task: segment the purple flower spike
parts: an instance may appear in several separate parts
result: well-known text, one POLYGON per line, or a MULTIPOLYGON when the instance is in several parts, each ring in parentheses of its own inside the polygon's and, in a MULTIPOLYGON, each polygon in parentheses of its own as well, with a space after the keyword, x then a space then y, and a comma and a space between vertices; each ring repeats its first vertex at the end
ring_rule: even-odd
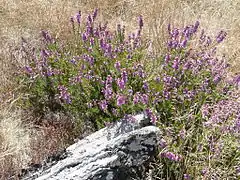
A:
POLYGON ((87 39, 86 33, 83 33, 82 35, 82 39, 85 43, 87 39))
POLYGON ((123 79, 121 78, 122 79, 118 78, 117 81, 117 83, 120 89, 123 90, 125 87, 125 83, 123 79))
POLYGON ((80 24, 81 22, 81 11, 79 11, 76 15, 77 23, 80 24))
POLYGON ((181 48, 185 48, 187 44, 187 39, 183 40, 181 46, 183 47, 181 48))
POLYGON ((223 31, 220 31, 217 37, 216 36, 216 40, 219 44, 220 43, 224 40, 227 35, 227 33, 223 31))
POLYGON ((140 94, 140 92, 136 92, 138 93, 134 94, 133 101, 134 104, 136 104, 140 102, 140 97, 141 99, 140 94))
POLYGON ((168 64, 170 60, 170 55, 168 53, 165 57, 165 63, 168 64))
POLYGON ((156 124, 157 118, 155 114, 153 113, 151 109, 147 108, 145 111, 147 116, 151 119, 151 123, 156 124))
POLYGON ((28 74, 31 74, 33 71, 31 67, 30 66, 26 66, 25 69, 28 74))
POLYGON ((213 78, 213 82, 216 84, 218 84, 221 80, 221 76, 218 74, 213 78))
POLYGON ((196 32, 200 24, 199 21, 196 21, 194 27, 194 32, 196 32))
POLYGON ((121 65, 119 61, 117 61, 114 65, 115 68, 119 71, 120 71, 121 65))
POLYGON ((61 85, 59 86, 58 87, 58 88, 60 92, 59 98, 66 102, 68 104, 72 103, 71 102, 70 95, 66 87, 61 85))
POLYGON ((88 24, 91 24, 93 22, 91 16, 89 14, 87 18, 88 24))
POLYGON ((121 74, 122 78, 125 84, 126 82, 127 84, 128 79, 128 75, 126 70, 123 70, 121 74))
POLYGON ((97 7, 94 11, 93 16, 93 22, 96 18, 98 13, 98 9, 97 7))
POLYGON ((125 104, 126 102, 126 100, 125 96, 121 95, 117 95, 117 106, 121 106, 125 104))
POLYGON ((173 63, 172 67, 176 70, 178 70, 179 66, 179 60, 177 56, 173 62, 173 63))
POLYGON ((148 102, 149 98, 147 94, 142 94, 141 98, 141 102, 144 104, 148 104, 148 102))
POLYGON ((139 27, 141 31, 143 26, 143 21, 142 16, 141 14, 138 19, 139 27))

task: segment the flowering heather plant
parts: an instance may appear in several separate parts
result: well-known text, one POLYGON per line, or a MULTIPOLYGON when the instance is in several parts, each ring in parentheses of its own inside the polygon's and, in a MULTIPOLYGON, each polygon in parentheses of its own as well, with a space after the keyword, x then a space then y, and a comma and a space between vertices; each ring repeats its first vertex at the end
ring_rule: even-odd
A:
POLYGON ((119 119, 136 113, 143 112, 150 118, 151 122, 161 128, 165 136, 160 145, 159 163, 163 164, 164 170, 161 176, 167 179, 190 179, 194 177, 202 179, 217 176, 222 178, 229 177, 236 178, 240 160, 239 149, 239 138, 240 110, 234 94, 234 89, 239 83, 237 76, 230 83, 226 79, 228 65, 225 59, 216 56, 216 46, 224 40, 226 33, 222 31, 213 39, 206 35, 204 31, 199 30, 200 25, 198 21, 193 25, 185 27, 181 29, 168 26, 169 39, 166 45, 166 51, 158 57, 146 59, 145 52, 146 48, 141 40, 143 24, 144 26, 142 15, 138 19, 138 28, 136 32, 126 36, 124 26, 117 25, 116 32, 109 31, 107 24, 97 24, 97 8, 93 13, 87 16, 85 22, 81 12, 70 18, 73 32, 73 38, 64 44, 52 38, 48 32, 43 31, 43 47, 39 49, 33 49, 30 54, 29 63, 22 70, 21 76, 24 80, 25 87, 23 91, 28 95, 28 99, 25 103, 42 113, 47 110, 68 112, 81 123, 83 121, 91 121, 96 129, 119 119), (160 64, 156 67, 150 64, 155 65, 155 60, 160 64))
POLYGON ((48 32, 42 31, 43 41, 43 48, 39 49, 33 49, 28 65, 23 68, 26 88, 29 94, 28 104, 35 108, 37 106, 40 112, 47 110, 55 111, 62 110, 70 112, 81 119, 90 119, 96 128, 102 127, 106 121, 113 121, 123 117, 126 114, 134 113, 143 110, 147 103, 147 95, 143 93, 139 94, 141 101, 134 107, 132 101, 133 97, 138 91, 142 91, 143 82, 145 79, 142 75, 144 68, 141 62, 144 51, 141 41, 141 33, 143 25, 142 17, 139 17, 139 26, 136 32, 126 37, 125 32, 125 28, 118 25, 116 31, 112 32, 107 28, 107 24, 101 25, 96 22, 98 10, 96 9, 93 13, 87 16, 85 22, 80 11, 74 17, 69 18, 73 29, 73 39, 69 40, 69 44, 64 44, 52 38, 48 32), (54 107, 53 104, 59 104, 54 107), (92 108, 88 108, 90 104, 92 108), (92 118, 99 117, 96 119, 92 118))
POLYGON ((157 125, 165 131, 165 137, 168 141, 160 155, 160 162, 164 164, 165 174, 164 178, 175 179, 188 179, 191 177, 197 177, 201 179, 207 178, 218 177, 221 179, 230 178, 237 178, 237 169, 240 163, 239 147, 240 147, 238 121, 240 105, 235 94, 234 87, 238 82, 235 77, 231 82, 226 80, 229 65, 224 58, 220 58, 216 56, 216 52, 217 44, 222 42, 226 35, 223 31, 220 32, 215 41, 205 35, 203 30, 199 36, 198 34, 199 22, 197 21, 194 25, 186 27, 182 29, 168 27, 169 37, 169 41, 167 42, 166 53, 165 57, 160 57, 161 69, 157 77, 151 76, 148 81, 153 96, 153 102, 152 107, 156 110, 158 118, 157 125), (207 172, 202 173, 203 169, 207 172))

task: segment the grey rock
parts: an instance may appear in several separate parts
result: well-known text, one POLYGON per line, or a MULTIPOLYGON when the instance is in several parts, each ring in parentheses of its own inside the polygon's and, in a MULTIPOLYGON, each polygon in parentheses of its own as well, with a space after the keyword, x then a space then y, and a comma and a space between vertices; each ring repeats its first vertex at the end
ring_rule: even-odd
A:
POLYGON ((100 130, 92 134, 72 145, 66 149, 67 157, 59 161, 51 167, 35 173, 32 176, 24 179, 51 180, 124 180, 137 179, 142 180, 144 175, 143 176, 144 168, 156 154, 159 141, 161 134, 160 130, 156 127, 150 124, 150 121, 143 114, 135 115, 133 120, 124 119, 100 130))

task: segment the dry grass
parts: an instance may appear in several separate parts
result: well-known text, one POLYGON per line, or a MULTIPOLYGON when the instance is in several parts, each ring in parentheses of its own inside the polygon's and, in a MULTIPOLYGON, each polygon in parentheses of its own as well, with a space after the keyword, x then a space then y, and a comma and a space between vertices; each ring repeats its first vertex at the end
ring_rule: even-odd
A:
POLYGON ((0 110, 0 176, 0 180, 11 179, 18 179, 17 174, 21 175, 21 170, 29 167, 29 165, 40 164, 46 160, 49 157, 65 148, 72 139, 72 134, 71 136, 72 128, 71 123, 66 119, 59 119, 52 117, 52 121, 47 120, 43 121, 41 125, 34 125, 33 123, 29 123, 29 120, 23 116, 23 113, 19 110, 9 109, 5 108, 0 110))
POLYGON ((19 170, 19 169, 27 167, 28 163, 31 159, 30 153, 31 151, 30 143, 31 139, 30 134, 30 128, 26 125, 23 124, 20 113, 19 111, 10 111, 7 109, 3 109, 0 113, 0 173, 0 179, 3 179, 7 177, 12 173, 19 170))
POLYGON ((9 46, 13 47, 18 44, 22 36, 31 41, 32 43, 37 44, 40 30, 47 29, 54 33, 56 37, 67 38, 69 34, 69 17, 79 10, 86 13, 97 7, 101 10, 101 19, 109 22, 112 27, 115 27, 116 23, 126 24, 128 30, 136 28, 136 17, 140 14, 144 15, 145 25, 145 36, 152 40, 156 52, 160 52, 164 45, 166 27, 168 23, 172 23, 176 25, 184 25, 192 23, 199 19, 203 28, 207 29, 210 35, 215 35, 221 29, 227 30, 228 34, 228 40, 220 48, 222 53, 231 59, 232 64, 236 67, 235 70, 238 68, 240 51, 240 20, 238 16, 240 12, 240 0, 225 1, 223 0, 214 0, 210 1, 206 0, 190 0, 151 0, 147 1, 143 0, 84 0, 77 1, 61 0, 52 1, 48 0, 40 1, 36 0, 0 0, 0 50, 0 58, 2 71, 1 85, 8 88, 11 83, 11 78, 9 78, 9 72, 11 72, 11 59, 9 46))
MULTIPOLYGON (((220 53, 226 55, 234 66, 232 70, 235 73, 240 67, 240 21, 239 17, 240 11, 240 0, 210 0, 148 0, 81 0, 77 1, 65 0, 0 0, 0 73, 0 97, 5 96, 6 99, 15 99, 13 91, 16 87, 12 80, 12 73, 15 69, 15 62, 11 56, 11 52, 20 41, 22 36, 34 44, 38 44, 40 30, 47 29, 51 31, 55 37, 67 38, 69 34, 69 17, 79 10, 86 13, 97 7, 100 8, 100 20, 108 21, 112 29, 118 23, 126 25, 127 30, 133 30, 136 26, 136 19, 139 14, 143 15, 145 22, 144 33, 146 38, 150 39, 153 43, 153 48, 157 53, 161 52, 164 47, 166 27, 168 23, 181 26, 193 23, 198 19, 201 23, 201 27, 205 28, 209 35, 215 35, 219 30, 223 29, 228 32, 228 38, 219 49, 221 49, 220 53)), ((66 132, 63 127, 63 133, 56 129, 57 126, 40 127, 38 130, 32 127, 23 125, 18 112, 8 112, 6 109, 1 111, 0 133, 1 137, 0 156, 1 160, 0 168, 0 172, 14 171, 20 167, 24 167, 30 162, 38 162, 43 160, 45 156, 44 152, 50 153, 51 150, 64 146, 61 140, 66 132), (32 159, 35 153, 40 156, 32 159), (52 142, 54 141, 60 141, 60 143, 52 142), (37 154, 42 151, 44 154, 37 154), (45 137, 55 137, 49 139, 45 137), (33 131, 36 134, 32 136, 33 131), (37 151, 40 147, 41 151, 37 151)), ((21 55, 17 60, 21 63, 21 55)))

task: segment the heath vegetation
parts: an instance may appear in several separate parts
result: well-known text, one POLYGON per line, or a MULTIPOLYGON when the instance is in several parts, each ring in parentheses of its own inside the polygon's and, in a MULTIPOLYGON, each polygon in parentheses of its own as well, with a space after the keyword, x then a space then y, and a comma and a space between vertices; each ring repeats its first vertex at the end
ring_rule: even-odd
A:
POLYGON ((34 164, 41 164, 51 155, 60 151, 73 142, 75 138, 82 137, 124 117, 133 120, 132 115, 143 112, 150 118, 152 123, 159 127, 163 131, 164 137, 159 145, 159 153, 151 164, 152 175, 152 179, 238 179, 240 175, 240 107, 238 88, 240 84, 240 77, 237 73, 239 54, 238 46, 239 42, 239 21, 236 13, 240 11, 240 3, 236 1, 213 1, 210 6, 208 1, 178 1, 174 2, 162 1, 145 2, 125 1, 80 1, 76 3, 65 1, 53 3, 49 1, 45 1, 38 4, 34 1, 17 3, 1 0, 0 13, 3 17, 0 37, 2 41, 1 56, 2 70, 0 132, 1 145, 0 150, 0 178, 4 179, 13 178, 17 179, 22 169, 34 164), (26 4, 26 13, 21 9, 26 4), (27 17, 32 13, 37 15, 33 17, 27 17))

